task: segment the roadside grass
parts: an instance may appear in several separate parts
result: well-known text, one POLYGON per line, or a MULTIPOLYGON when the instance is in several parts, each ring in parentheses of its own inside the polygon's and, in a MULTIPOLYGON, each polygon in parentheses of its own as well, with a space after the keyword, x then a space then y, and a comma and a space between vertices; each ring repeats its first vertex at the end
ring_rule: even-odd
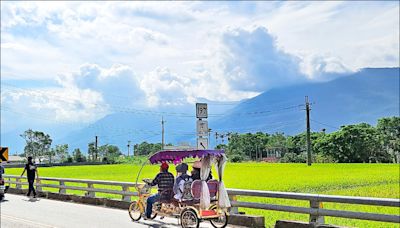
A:
MULTIPOLYGON (((236 163, 229 163, 226 167, 224 178, 225 185, 229 188, 309 193, 388 198, 400 198, 400 166, 396 164, 314 164, 310 167, 304 164, 236 163)), ((74 166, 62 167, 40 168, 39 175, 45 177, 59 177, 81 179, 108 180, 117 181, 135 182, 141 165, 133 164, 120 164, 116 165, 74 166)), ((266 219, 266 225, 271 228, 277 220, 284 219, 308 221, 308 216, 300 214, 240 208, 239 210, 251 214, 263 215, 266 219)), ((325 203, 323 208, 376 213, 395 214, 400 214, 399 208, 331 203, 325 203)), ((354 227, 398 227, 398 224, 326 217, 326 223, 354 227)), ((244 201, 277 204, 308 207, 310 203, 306 201, 251 197, 238 197, 238 200, 244 201)), ((158 166, 145 166, 139 179, 146 178, 153 178, 159 170, 158 166)), ((6 174, 18 175, 22 172, 21 168, 6 169, 6 174)), ((121 196, 96 192, 96 196, 110 198, 120 199, 121 196)), ((83 191, 66 190, 70 194, 84 195, 83 191)), ((100 187, 122 191, 122 187, 106 186, 100 187)), ((66 183, 72 186, 87 186, 77 183, 66 183)), ((57 189, 43 188, 47 191, 56 192, 57 189)), ((170 169, 175 174, 173 165, 170 169)), ((214 169, 213 174, 217 175, 214 169)))

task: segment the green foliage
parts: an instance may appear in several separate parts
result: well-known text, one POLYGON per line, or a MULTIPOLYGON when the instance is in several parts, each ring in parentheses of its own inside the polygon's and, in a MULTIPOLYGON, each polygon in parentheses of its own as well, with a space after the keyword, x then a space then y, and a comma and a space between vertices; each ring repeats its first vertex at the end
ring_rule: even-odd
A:
POLYGON ((391 117, 387 118, 382 118, 378 120, 377 129, 381 136, 381 143, 383 147, 387 151, 390 156, 392 161, 395 163, 395 162, 399 163, 400 157, 400 118, 398 117, 391 117))
POLYGON ((237 154, 235 154, 230 157, 230 161, 235 163, 242 162, 243 161, 243 157, 237 154))
POLYGON ((144 155, 140 156, 128 156, 130 157, 125 156, 121 156, 116 159, 116 163, 132 164, 135 165, 141 165, 145 162, 148 161, 148 156, 143 156, 144 155))
POLYGON ((33 131, 32 129, 28 129, 22 134, 20 136, 25 139, 26 143, 24 150, 24 156, 26 157, 31 156, 35 159, 36 158, 42 159, 40 158, 44 156, 49 156, 49 160, 50 164, 54 155, 50 149, 52 141, 52 140, 49 135, 39 131, 33 131))
POLYGON ((92 161, 96 161, 98 156, 97 157, 97 152, 95 147, 95 143, 94 142, 90 142, 88 145, 88 159, 92 161))
MULTIPOLYGON (((381 162, 385 163, 392 162, 398 162, 400 157, 400 117, 380 118, 376 127, 363 123, 354 125, 342 126, 338 131, 327 134, 324 132, 311 132, 310 136, 311 140, 312 158, 313 162, 328 163, 332 162, 349 163, 360 163, 381 162)), ((236 162, 250 160, 260 160, 271 154, 278 157, 281 155, 280 162, 286 163, 290 162, 299 163, 307 162, 306 149, 306 133, 302 133, 294 136, 286 136, 282 133, 269 134, 258 132, 254 134, 250 133, 243 134, 233 133, 229 137, 229 143, 224 146, 219 144, 216 148, 225 149, 229 159, 236 162)))
POLYGON ((314 148, 324 154, 332 157, 337 162, 347 162, 351 163, 370 162, 389 162, 387 153, 382 148, 380 142, 380 136, 376 128, 373 127, 368 124, 363 123, 361 124, 344 126, 338 131, 327 135, 318 140, 314 148))
POLYGON ((72 163, 73 162, 73 158, 72 157, 68 155, 67 159, 66 160, 67 163, 72 163))
POLYGON ((307 156, 306 152, 302 152, 299 154, 298 154, 291 152, 287 152, 289 153, 285 153, 283 157, 280 160, 280 162, 285 163, 305 163, 307 160, 307 156))
POLYGON ((78 148, 74 150, 73 153, 73 160, 76 162, 86 162, 86 158, 82 153, 79 148, 78 148))
POLYGON ((134 151, 135 155, 147 155, 155 153, 158 151, 160 151, 162 147, 161 143, 147 143, 146 141, 139 144, 135 144, 134 147, 134 151))
POLYGON ((98 148, 98 152, 100 157, 103 162, 112 163, 116 162, 117 158, 122 154, 117 146, 111 145, 105 144, 107 145, 103 145, 98 148))
POLYGON ((68 149, 68 144, 59 144, 61 145, 56 145, 55 152, 56 157, 59 162, 67 162, 68 156, 69 156, 68 149))

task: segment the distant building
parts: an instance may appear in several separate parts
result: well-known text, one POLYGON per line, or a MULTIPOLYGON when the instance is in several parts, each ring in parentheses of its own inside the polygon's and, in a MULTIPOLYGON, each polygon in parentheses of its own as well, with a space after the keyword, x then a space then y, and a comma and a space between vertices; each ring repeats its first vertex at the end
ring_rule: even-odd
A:
POLYGON ((15 155, 10 155, 8 159, 7 163, 17 164, 21 163, 21 164, 26 162, 26 158, 24 157, 19 156, 15 155))
POLYGON ((171 145, 173 146, 164 146, 164 150, 196 150, 197 148, 190 145, 181 145, 175 146, 171 145))

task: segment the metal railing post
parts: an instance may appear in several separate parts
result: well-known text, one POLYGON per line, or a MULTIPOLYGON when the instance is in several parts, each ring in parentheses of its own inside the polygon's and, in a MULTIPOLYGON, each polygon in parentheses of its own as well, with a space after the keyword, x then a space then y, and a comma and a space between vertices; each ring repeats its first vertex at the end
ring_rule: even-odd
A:
MULTIPOLYGON (((88 190, 86 196, 93 198, 95 197, 95 192, 90 190, 88 190)), ((88 183, 88 188, 94 188, 94 187, 92 183, 88 183)))
POLYGON ((36 180, 36 189, 38 192, 42 192, 41 181, 39 178, 36 180))
POLYGON ((14 178, 16 179, 16 182, 19 182, 16 184, 16 189, 22 189, 22 185, 21 184, 17 184, 20 183, 21 181, 20 182, 21 178, 19 177, 14 178))
POLYGON ((325 222, 324 216, 320 216, 318 212, 320 210, 318 209, 323 209, 323 203, 319 201, 311 200, 310 201, 310 207, 317 210, 317 215, 311 215, 310 213, 309 221, 310 223, 319 224, 324 224, 325 222))
POLYGON ((59 181, 60 185, 59 192, 61 194, 66 194, 66 189, 65 188, 61 188, 61 187, 65 187, 65 182, 63 181, 59 181))
MULTIPOLYGON (((236 214, 240 213, 238 211, 238 207, 231 207, 230 209, 230 213, 232 214, 236 214)), ((232 201, 237 201, 237 196, 235 195, 228 195, 231 202, 232 201)))
MULTIPOLYGON (((122 195, 122 200, 125 201, 130 202, 131 200, 131 196, 126 195, 122 195)), ((128 192, 129 190, 129 186, 125 185, 124 186, 123 184, 122 189, 124 192, 128 192)))

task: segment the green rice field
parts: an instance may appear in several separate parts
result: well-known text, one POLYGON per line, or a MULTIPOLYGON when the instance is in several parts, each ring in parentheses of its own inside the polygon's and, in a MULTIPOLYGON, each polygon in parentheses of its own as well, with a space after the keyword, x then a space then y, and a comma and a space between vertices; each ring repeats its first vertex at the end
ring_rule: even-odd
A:
MULTIPOLYGON (((276 191, 328 194, 335 195, 358 196, 388 198, 400 198, 400 166, 396 164, 314 164, 310 167, 304 164, 258 163, 229 163, 226 167, 224 178, 226 187, 231 188, 276 191)), ((39 175, 43 177, 58 177, 84 179, 123 181, 134 182, 141 166, 135 165, 122 164, 118 165, 76 166, 43 168, 39 168, 39 175)), ((285 219, 308 221, 308 215, 291 213, 239 208, 239 210, 249 214, 264 215, 267 227, 272 227, 276 220, 285 219)), ((400 214, 399 208, 372 206, 325 203, 324 208, 376 213, 395 214, 400 214)), ((340 225, 352 227, 399 227, 399 224, 325 217, 325 221, 329 224, 340 225)), ((239 197, 238 200, 254 202, 280 204, 309 207, 309 202, 305 201, 250 197, 239 197)), ((153 178, 159 170, 158 166, 146 166, 142 172, 141 178, 153 178)), ((10 168, 6 170, 6 174, 20 175, 23 168, 10 168)), ((115 198, 119 196, 96 194, 104 197, 115 198)), ((73 194, 83 194, 83 192, 70 191, 66 192, 73 194)), ((48 191, 55 191, 55 189, 44 189, 48 191)))

